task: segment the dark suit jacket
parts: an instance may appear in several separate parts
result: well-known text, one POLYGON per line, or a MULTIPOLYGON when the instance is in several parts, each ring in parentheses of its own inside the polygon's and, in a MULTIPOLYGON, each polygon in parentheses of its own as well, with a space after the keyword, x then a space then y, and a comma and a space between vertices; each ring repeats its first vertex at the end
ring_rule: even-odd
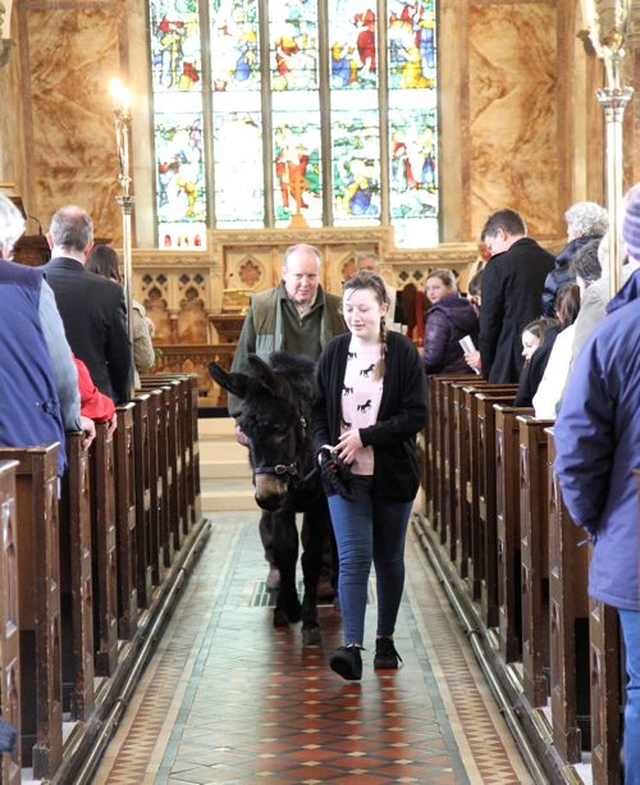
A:
POLYGON ((555 257, 529 238, 518 239, 506 252, 494 256, 484 268, 481 288, 482 302, 480 312, 480 330, 479 343, 483 376, 493 383, 518 383, 523 364, 521 335, 523 328, 530 322, 540 316, 542 292, 547 274, 554 268, 555 257))
POLYGON ((88 270, 78 260, 62 257, 50 260, 43 268, 47 280, 54 292, 69 343, 74 354, 86 364, 97 388, 119 404, 127 402, 132 378, 132 351, 128 333, 125 299, 123 288, 118 284, 88 270))

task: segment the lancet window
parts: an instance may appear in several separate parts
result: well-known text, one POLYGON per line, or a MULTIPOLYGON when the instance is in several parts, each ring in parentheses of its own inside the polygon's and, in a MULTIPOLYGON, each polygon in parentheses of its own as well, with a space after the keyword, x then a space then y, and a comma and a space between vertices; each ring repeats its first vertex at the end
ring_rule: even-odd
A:
POLYGON ((207 227, 222 229, 303 226, 394 226, 397 245, 428 246, 438 242, 438 154, 436 24, 436 0, 249 0, 149 0, 156 184, 156 220, 159 246, 189 248, 204 245, 207 227))

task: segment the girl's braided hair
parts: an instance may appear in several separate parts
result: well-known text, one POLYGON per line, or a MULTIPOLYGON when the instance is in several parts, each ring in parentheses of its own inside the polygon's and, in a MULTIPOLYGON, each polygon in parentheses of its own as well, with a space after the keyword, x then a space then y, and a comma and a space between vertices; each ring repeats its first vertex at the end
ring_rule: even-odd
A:
MULTIPOLYGON (((379 275, 368 270, 361 270, 350 277, 343 282, 343 294, 349 291, 362 290, 372 290, 379 305, 390 305, 390 301, 384 281, 379 275)), ((384 377, 385 369, 385 359, 387 351, 387 331, 386 321, 383 316, 380 321, 380 333, 381 355, 376 365, 374 377, 380 379, 384 377)))

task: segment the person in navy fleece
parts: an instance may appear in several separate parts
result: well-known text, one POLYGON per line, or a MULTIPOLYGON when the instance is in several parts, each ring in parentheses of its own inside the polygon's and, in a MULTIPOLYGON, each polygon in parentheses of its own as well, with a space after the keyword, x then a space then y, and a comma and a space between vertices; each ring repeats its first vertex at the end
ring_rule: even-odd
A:
POLYGON ((639 512, 636 470, 640 467, 640 407, 638 403, 640 382, 640 194, 637 187, 629 193, 622 230, 623 239, 634 273, 607 306, 607 314, 595 328, 577 355, 554 428, 557 457, 554 465, 565 504, 574 523, 587 531, 593 544, 588 590, 591 597, 617 609, 625 645, 627 679, 623 743, 624 749, 625 785, 640 783, 640 600, 638 551, 639 545, 638 526, 639 512))

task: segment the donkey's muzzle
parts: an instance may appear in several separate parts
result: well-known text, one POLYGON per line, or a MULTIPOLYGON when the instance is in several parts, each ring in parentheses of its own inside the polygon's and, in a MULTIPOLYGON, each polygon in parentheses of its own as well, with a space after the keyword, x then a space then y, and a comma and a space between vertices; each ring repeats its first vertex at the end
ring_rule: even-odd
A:
POLYGON ((255 475, 254 479, 255 485, 255 499, 260 508, 270 512, 276 512, 283 508, 286 501, 289 488, 288 477, 265 473, 255 475))

